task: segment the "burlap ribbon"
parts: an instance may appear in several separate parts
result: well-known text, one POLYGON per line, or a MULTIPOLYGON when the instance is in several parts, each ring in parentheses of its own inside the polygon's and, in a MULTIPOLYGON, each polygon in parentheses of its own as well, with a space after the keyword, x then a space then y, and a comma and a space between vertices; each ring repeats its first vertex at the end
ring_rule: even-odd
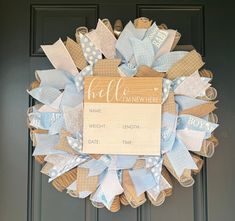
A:
POLYGON ((218 102, 207 102, 209 103, 205 103, 188 109, 186 109, 180 112, 179 114, 187 114, 192 115, 198 117, 203 117, 214 111, 216 108, 215 104, 218 102))
POLYGON ((116 212, 120 210, 120 205, 121 207, 120 202, 120 197, 118 196, 116 196, 113 201, 111 206, 110 209, 111 212, 116 212))
POLYGON ((163 191, 161 191, 158 196, 157 199, 154 200, 148 192, 147 194, 148 198, 154 206, 159 206, 163 204, 165 200, 166 196, 165 192, 163 191))
POLYGON ((135 18, 134 23, 135 27, 139 29, 146 29, 150 28, 151 24, 152 24, 152 20, 148 20, 150 19, 143 17, 141 17, 136 19, 135 18))
POLYGON ((50 175, 49 174, 50 169, 52 169, 54 165, 52 163, 48 163, 48 161, 42 168, 40 172, 46 175, 50 175))
POLYGON ((71 154, 76 154, 77 152, 73 149, 71 147, 68 142, 67 137, 67 136, 71 136, 71 133, 63 129, 62 129, 60 133, 60 137, 59 142, 54 148, 58 150, 61 150, 67 152, 71 154))
POLYGON ((137 72, 135 76, 136 77, 164 77, 165 75, 165 73, 159 72, 147 66, 143 65, 142 65, 138 67, 137 72))
POLYGON ((125 206, 129 205, 129 202, 128 202, 126 197, 124 193, 120 195, 120 202, 123 203, 121 204, 125 206))
POLYGON ((77 168, 75 168, 71 170, 58 177, 52 181, 52 185, 59 191, 61 192, 65 189, 75 181, 77 177, 77 168))
POLYGON ((166 112, 176 115, 177 111, 176 110, 176 105, 174 97, 174 92, 170 91, 167 99, 163 104, 162 107, 162 113, 166 112))
POLYGON ((145 160, 143 159, 137 159, 135 165, 134 163, 133 169, 140 169, 145 167, 145 160))
POLYGON ((210 70, 204 69, 203 69, 199 71, 200 76, 203 77, 211 78, 212 79, 213 78, 213 74, 210 70))
POLYGON ((196 164, 198 169, 192 170, 193 173, 196 174, 200 172, 202 168, 204 162, 202 158, 199 156, 191 153, 191 155, 195 163, 196 164))
POLYGON ((40 86, 40 81, 36 80, 37 81, 33 81, 30 86, 30 90, 34 89, 40 86))
POLYGON ((218 123, 218 116, 214 113, 210 112, 212 113, 209 113, 208 117, 208 121, 214 123, 218 123))
POLYGON ((123 185, 124 193, 129 204, 134 208, 136 208, 141 205, 146 201, 145 195, 143 192, 141 195, 137 196, 137 195, 134 185, 132 181, 129 173, 128 170, 123 170, 123 185))
POLYGON ((79 168, 78 166, 77 171, 77 190, 78 192, 82 192, 86 191, 93 192, 95 191, 98 185, 98 176, 88 176, 89 172, 89 169, 85 168, 79 168))
POLYGON ((67 38, 66 45, 65 45, 75 64, 77 68, 81 70, 87 66, 87 65, 83 52, 80 42, 80 40, 76 42, 69 38, 67 38))
POLYGON ((35 155, 35 159, 39 164, 43 164, 45 161, 44 160, 45 156, 43 155, 37 155, 36 157, 35 155))
POLYGON ((118 71, 118 66, 120 63, 120 59, 101 59, 99 60, 98 60, 93 69, 93 76, 111 76, 116 77, 114 76, 120 77, 120 75, 118 71))
POLYGON ((204 65, 204 62, 203 62, 200 54, 195 51, 197 50, 194 50, 190 52, 175 64, 171 67, 169 71, 167 71, 167 78, 169 78, 171 80, 181 76, 188 76, 190 75, 199 69, 204 65))

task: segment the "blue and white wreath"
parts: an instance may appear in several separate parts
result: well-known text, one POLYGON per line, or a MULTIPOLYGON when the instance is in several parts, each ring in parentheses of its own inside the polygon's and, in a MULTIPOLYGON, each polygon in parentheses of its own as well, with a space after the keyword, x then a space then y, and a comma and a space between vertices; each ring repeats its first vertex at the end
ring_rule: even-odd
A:
POLYGON ((36 101, 35 105, 28 109, 28 123, 35 148, 33 154, 38 161, 43 164, 41 172, 49 176, 49 181, 60 191, 66 190, 71 196, 82 198, 90 197, 93 205, 99 208, 105 207, 111 211, 115 212, 119 210, 121 205, 130 205, 135 208, 143 204, 147 196, 153 204, 157 206, 162 204, 167 196, 172 193, 172 184, 170 174, 185 187, 193 185, 194 181, 192 175, 200 171, 203 161, 203 157, 211 157, 218 142, 213 132, 218 126, 217 117, 213 112, 215 108, 216 90, 211 86, 212 72, 201 68, 204 64, 201 57, 195 50, 187 51, 177 51, 180 35, 176 30, 168 29, 164 26, 160 26, 146 18, 138 18, 132 24, 131 20, 123 29, 119 19, 113 29, 108 19, 99 20, 96 29, 90 31, 85 27, 79 27, 75 33, 76 41, 69 38, 64 42, 60 39, 52 45, 42 45, 42 49, 53 65, 54 69, 36 71, 36 80, 28 92, 36 101), (86 76, 105 74, 98 67, 103 64, 110 74, 126 77, 163 76, 161 143, 161 156, 139 156, 86 154, 82 152, 83 142, 83 81, 86 76))

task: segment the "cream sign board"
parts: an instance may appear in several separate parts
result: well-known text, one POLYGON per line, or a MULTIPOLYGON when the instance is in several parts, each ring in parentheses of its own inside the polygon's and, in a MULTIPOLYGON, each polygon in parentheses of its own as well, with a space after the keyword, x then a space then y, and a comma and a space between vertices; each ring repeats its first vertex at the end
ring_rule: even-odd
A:
POLYGON ((83 140, 83 153, 106 154, 148 155, 160 155, 161 117, 162 77, 143 77, 139 78, 135 77, 131 78, 115 77, 85 77, 84 104, 83 140))

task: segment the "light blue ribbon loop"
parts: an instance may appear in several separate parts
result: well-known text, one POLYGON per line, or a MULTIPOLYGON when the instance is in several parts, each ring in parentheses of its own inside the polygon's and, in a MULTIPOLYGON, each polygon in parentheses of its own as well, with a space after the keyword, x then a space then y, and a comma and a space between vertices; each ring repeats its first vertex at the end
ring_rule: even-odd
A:
POLYGON ((59 150, 55 149, 54 147, 59 141, 59 135, 40 134, 38 134, 36 133, 35 135, 36 141, 36 145, 35 149, 33 153, 33 156, 39 155, 43 155, 60 154, 66 154, 66 152, 59 150))
POLYGON ((185 169, 197 169, 197 167, 190 154, 185 145, 176 137, 175 142, 171 151, 167 153, 167 156, 169 160, 177 175, 178 176, 180 177, 185 169))
MULTIPOLYGON (((172 89, 174 90, 187 78, 189 77, 185 76, 182 76, 180 77, 179 77, 173 80, 172 83, 172 89)), ((201 80, 206 83, 209 83, 211 79, 212 78, 201 77, 201 80)))
POLYGON ((74 107, 82 103, 83 101, 83 91, 78 92, 76 86, 73 84, 69 84, 67 85, 66 85, 65 89, 63 93, 64 93, 61 101, 61 107, 64 106, 74 107))
POLYGON ((121 73, 127 77, 131 77, 135 75, 137 71, 137 68, 135 67, 128 66, 128 64, 123 64, 118 67, 118 68, 121 73))
POLYGON ((49 130, 52 125, 59 119, 62 118, 62 114, 59 112, 39 112, 34 106, 33 111, 33 112, 28 114, 29 119, 30 123, 30 125, 36 128, 42 129, 45 130, 49 130))
POLYGON ((156 185, 156 181, 155 181, 154 177, 150 171, 145 169, 138 169, 134 170, 129 170, 129 173, 135 188, 138 197, 140 195, 149 189, 150 189, 156 185))
POLYGON ((94 176, 102 174, 107 167, 103 161, 102 160, 98 160, 92 159, 90 161, 86 162, 79 167, 90 169, 89 170, 89 172, 88 176, 94 176))
POLYGON ((165 112, 167 113, 163 113, 162 118, 161 136, 161 153, 165 153, 171 151, 174 143, 175 141, 176 133, 177 119, 177 115, 175 115, 165 112))
POLYGON ((62 70, 54 69, 50 69, 52 70, 37 70, 35 73, 36 78, 40 81, 40 87, 49 86, 58 89, 64 89, 66 84, 74 83, 73 82, 73 76, 69 73, 62 70))
POLYGON ((144 65, 151 67, 154 60, 154 51, 153 46, 149 38, 145 38, 142 40, 140 40, 136 38, 130 38, 130 40, 133 50, 135 59, 137 66, 144 65))
POLYGON ((175 98, 175 100, 179 106, 179 111, 183 111, 183 110, 187 109, 203 104, 207 103, 208 102, 203 100, 192 98, 187 96, 181 95, 176 95, 175 98))
POLYGON ((48 86, 42 86, 44 87, 40 87, 30 90, 31 91, 27 91, 30 95, 38 101, 44 104, 51 104, 61 93, 58 89, 48 86))
POLYGON ((136 156, 131 156, 117 155, 116 164, 117 170, 124 169, 129 169, 133 167, 138 157, 136 156))
POLYGON ((162 72, 166 72, 176 63, 185 56, 185 55, 189 53, 185 51, 172 51, 174 52, 169 52, 164 54, 161 56, 154 62, 153 66, 156 71, 162 72))
POLYGON ((130 40, 130 38, 143 39, 144 35, 145 35, 146 29, 136 29, 131 21, 125 26, 125 27, 118 39, 116 43, 116 48, 120 54, 124 57, 125 61, 125 62, 129 62, 129 61, 133 55, 133 49, 130 40))
POLYGON ((57 134, 62 130, 60 129, 65 128, 65 125, 64 118, 63 118, 61 113, 61 117, 60 117, 57 119, 50 125, 49 130, 49 134, 52 135, 57 134))

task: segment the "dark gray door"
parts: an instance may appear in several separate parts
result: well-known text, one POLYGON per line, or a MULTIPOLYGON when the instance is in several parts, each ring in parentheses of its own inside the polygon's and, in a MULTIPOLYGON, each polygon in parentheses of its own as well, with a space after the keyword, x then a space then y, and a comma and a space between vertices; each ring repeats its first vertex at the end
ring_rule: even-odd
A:
POLYGON ((234 55, 234 24, 235 16, 231 1, 175 0, 131 0, 125 1, 94 0, 0 0, 0 91, 0 221, 97 221, 121 221, 125 220, 134 221, 176 221, 235 221, 234 203, 235 195, 234 187, 235 149, 234 134, 235 129, 234 115, 233 111, 235 107, 234 96, 234 84, 235 78, 233 73, 234 55), (43 43, 52 43, 60 37, 74 36, 75 28, 82 25, 94 27, 98 18, 108 18, 113 22, 118 18, 122 19, 124 23, 139 16, 145 16, 155 20, 159 23, 165 22, 170 28, 178 29, 182 36, 180 43, 192 45, 203 55, 207 67, 215 73, 214 85, 218 89, 220 102, 218 113, 221 125, 217 132, 220 142, 213 159, 207 161, 201 174, 196 177, 196 185, 192 188, 184 188, 175 183, 174 194, 160 207, 154 207, 147 203, 137 210, 126 206, 119 213, 113 214, 104 209, 97 210, 91 206, 89 201, 74 199, 63 193, 59 193, 47 182, 47 178, 39 174, 40 166, 31 159, 31 150, 26 123, 26 111, 30 101, 26 91, 29 84, 34 78, 34 70, 49 68, 50 64, 38 46, 43 43))

